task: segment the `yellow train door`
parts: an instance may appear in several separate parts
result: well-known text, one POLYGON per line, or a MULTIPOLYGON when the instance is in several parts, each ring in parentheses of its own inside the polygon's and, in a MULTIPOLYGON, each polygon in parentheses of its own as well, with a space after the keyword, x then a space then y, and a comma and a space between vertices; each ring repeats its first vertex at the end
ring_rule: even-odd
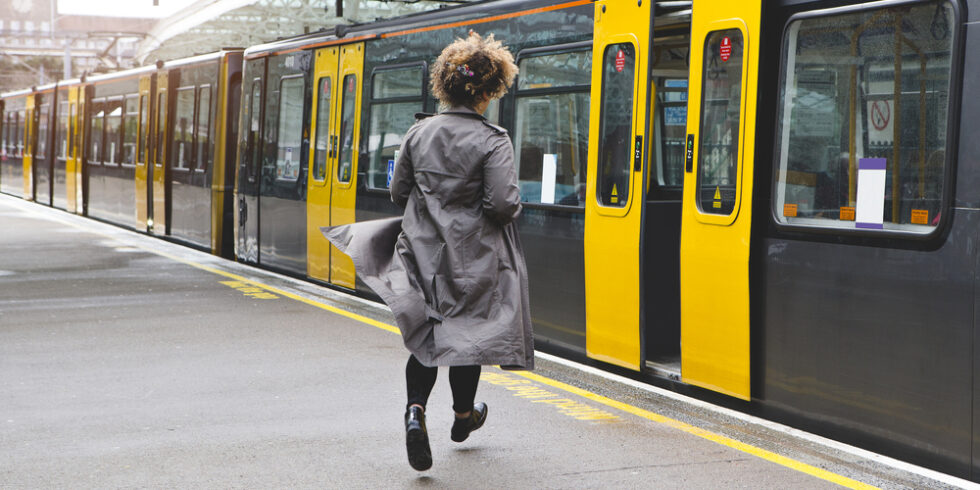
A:
POLYGON ((746 400, 751 398, 750 347, 749 247, 751 229, 755 115, 761 15, 761 2, 732 2, 728 0, 698 0, 692 14, 687 140, 682 212, 681 255, 681 375, 685 382, 746 400))
POLYGON ((584 248, 586 291, 586 350, 589 357, 636 370, 641 368, 640 307, 640 239, 642 207, 646 117, 648 91, 648 66, 652 7, 654 2, 629 2, 604 0, 596 2, 594 36, 588 174, 585 204, 584 248))
POLYGON ((316 53, 312 119, 307 201, 307 270, 310 277, 350 288, 355 288, 355 275, 352 260, 328 243, 319 230, 320 227, 353 223, 355 218, 356 182, 359 148, 361 93, 364 51, 364 43, 322 48, 316 53))
POLYGON ((308 249, 307 272, 310 277, 324 281, 330 281, 330 251, 332 247, 319 230, 319 226, 329 226, 330 191, 328 166, 332 168, 335 144, 331 136, 335 131, 330 124, 335 120, 334 94, 338 69, 339 47, 329 47, 317 50, 315 62, 314 96, 312 98, 310 156, 308 179, 307 206, 307 245, 308 249))
POLYGON ((80 154, 79 137, 82 118, 80 111, 80 94, 84 93, 81 86, 73 86, 68 88, 68 109, 66 171, 66 189, 67 211, 72 213, 81 214, 83 210, 82 173, 82 159, 80 154))
POLYGON ((139 81, 138 126, 137 156, 136 161, 134 184, 135 188, 135 205, 137 226, 147 230, 151 222, 148 221, 150 216, 148 206, 150 199, 148 188, 149 168, 149 154, 148 148, 150 142, 151 132, 150 124, 151 104, 153 97, 153 75, 141 76, 139 81))
POLYGON ((26 97, 25 116, 25 145, 22 162, 23 176, 23 198, 26 200, 33 200, 34 196, 33 159, 33 155, 36 144, 36 120, 37 120, 35 95, 31 94, 26 97))
POLYGON ((168 109, 168 72, 161 71, 156 78, 155 100, 153 104, 155 108, 153 126, 155 130, 154 138, 154 147, 151 158, 153 162, 149 177, 152 182, 152 208, 150 212, 149 228, 154 234, 163 235, 168 233, 167 224, 167 150, 169 138, 168 109))

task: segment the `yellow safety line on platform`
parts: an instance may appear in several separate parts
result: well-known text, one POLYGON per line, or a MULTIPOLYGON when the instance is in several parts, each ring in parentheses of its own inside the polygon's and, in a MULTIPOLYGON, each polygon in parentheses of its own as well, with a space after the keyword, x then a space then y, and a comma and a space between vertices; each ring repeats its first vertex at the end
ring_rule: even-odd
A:
MULTIPOLYGON (((852 489, 875 489, 876 487, 813 466, 694 426, 671 418, 570 385, 529 372, 514 371, 511 373, 556 388, 657 423, 665 425, 809 475, 852 489)), ((207 272, 246 283, 265 290, 375 327, 396 334, 400 334, 400 329, 373 319, 310 299, 225 271, 144 246, 137 244, 138 248, 207 272)), ((58 220, 75 227, 113 239, 117 237, 99 232, 65 220, 58 220)))
POLYGON ((848 488, 859 489, 875 489, 876 487, 792 459, 694 426, 659 414, 593 393, 583 389, 528 372, 516 371, 512 373, 543 384, 566 391, 593 401, 685 432, 793 469, 834 483, 848 488))

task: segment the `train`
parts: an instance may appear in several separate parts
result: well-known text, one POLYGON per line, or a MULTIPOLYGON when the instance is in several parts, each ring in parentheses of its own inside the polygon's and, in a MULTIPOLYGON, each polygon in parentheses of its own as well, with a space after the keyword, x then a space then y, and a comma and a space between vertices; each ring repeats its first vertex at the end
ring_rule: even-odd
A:
POLYGON ((428 87, 429 67, 444 46, 472 30, 493 34, 509 46, 521 71, 513 88, 484 115, 512 136, 524 209, 518 224, 527 259, 536 347, 974 481, 980 477, 980 239, 980 139, 968 134, 980 112, 980 87, 967 83, 980 69, 972 48, 980 43, 980 0, 484 0, 392 19, 337 27, 263 44, 2 94, 0 191, 356 294, 373 295, 355 274, 351 260, 326 242, 318 228, 399 215, 387 192, 397 150, 416 113, 440 110, 428 87))

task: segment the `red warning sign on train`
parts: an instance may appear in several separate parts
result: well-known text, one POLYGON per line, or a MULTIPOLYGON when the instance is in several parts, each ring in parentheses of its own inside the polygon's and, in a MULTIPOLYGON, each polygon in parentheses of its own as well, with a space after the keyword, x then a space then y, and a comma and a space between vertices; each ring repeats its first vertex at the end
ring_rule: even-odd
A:
POLYGON ((731 42, 730 38, 726 36, 722 39, 720 47, 720 56, 722 60, 727 62, 730 58, 732 49, 731 42))
POLYGON ((615 64, 615 68, 617 72, 622 72, 625 66, 625 52, 621 49, 616 53, 615 64))

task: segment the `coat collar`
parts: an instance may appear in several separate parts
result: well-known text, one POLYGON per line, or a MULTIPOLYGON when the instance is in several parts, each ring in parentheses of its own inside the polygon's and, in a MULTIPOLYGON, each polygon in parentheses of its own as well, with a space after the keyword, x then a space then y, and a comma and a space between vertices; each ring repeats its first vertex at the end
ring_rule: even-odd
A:
POLYGON ((456 114, 468 116, 477 118, 483 120, 487 120, 483 115, 476 112, 472 109, 464 106, 454 106, 442 112, 441 114, 456 114))

